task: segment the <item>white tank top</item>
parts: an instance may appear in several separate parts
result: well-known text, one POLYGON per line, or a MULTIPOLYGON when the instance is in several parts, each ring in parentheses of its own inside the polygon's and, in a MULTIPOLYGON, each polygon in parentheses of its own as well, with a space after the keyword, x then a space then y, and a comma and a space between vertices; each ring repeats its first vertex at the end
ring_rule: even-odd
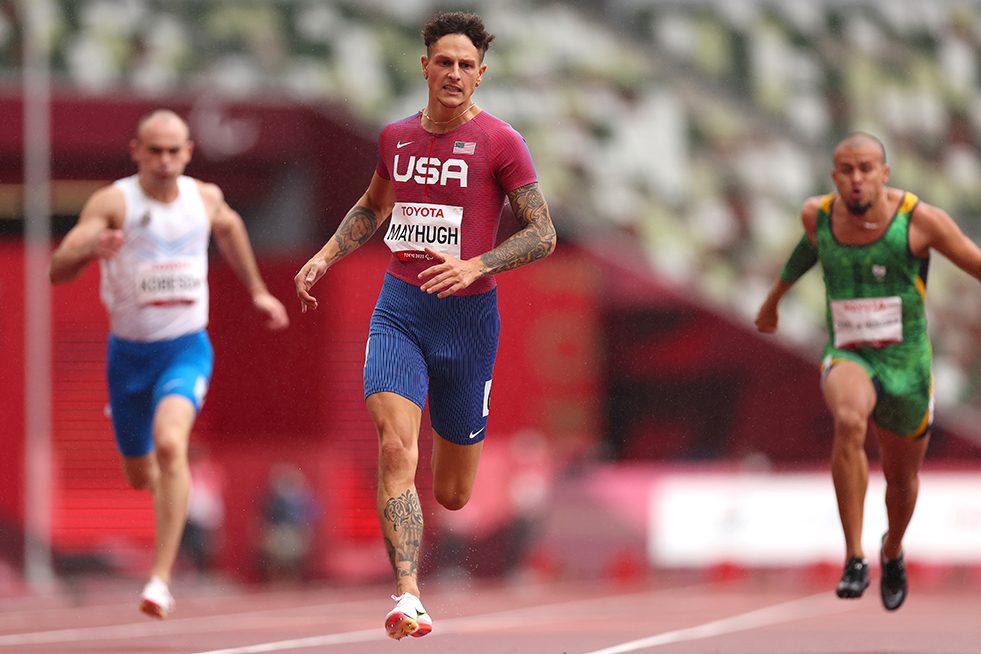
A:
POLYGON ((177 179, 179 196, 171 203, 163 203, 146 196, 135 175, 114 182, 125 197, 124 243, 113 259, 100 259, 101 283, 101 298, 108 312, 111 333, 122 339, 145 342, 175 338, 205 328, 208 322, 208 248, 211 230, 204 203, 195 180, 184 175, 177 179))

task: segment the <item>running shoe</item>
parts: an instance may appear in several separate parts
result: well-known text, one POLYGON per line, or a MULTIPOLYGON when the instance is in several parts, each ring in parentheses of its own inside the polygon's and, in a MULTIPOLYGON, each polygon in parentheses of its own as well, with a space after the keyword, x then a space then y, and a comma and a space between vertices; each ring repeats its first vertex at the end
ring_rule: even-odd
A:
MULTIPOLYGON (((902 605, 906 597, 908 589, 906 567, 903 553, 895 560, 886 560, 883 552, 880 547, 880 559, 881 569, 880 592, 883 605, 888 611, 895 611, 902 605)), ((883 545, 885 539, 885 535, 883 535, 883 545)))
POLYGON ((869 576, 868 563, 863 559, 853 556, 848 559, 845 565, 842 576, 836 588, 836 593, 839 598, 853 599, 861 597, 865 590, 870 585, 869 576))
POLYGON ((140 611, 149 616, 160 619, 166 618, 173 609, 175 604, 175 600, 171 594, 166 583, 157 577, 152 577, 145 586, 141 594, 140 611))
POLYGON ((398 640, 408 635, 414 637, 423 637, 432 631, 432 619, 423 607, 419 598, 410 593, 405 593, 399 596, 392 595, 392 599, 396 601, 395 607, 386 616, 385 624, 388 636, 393 639, 398 640))

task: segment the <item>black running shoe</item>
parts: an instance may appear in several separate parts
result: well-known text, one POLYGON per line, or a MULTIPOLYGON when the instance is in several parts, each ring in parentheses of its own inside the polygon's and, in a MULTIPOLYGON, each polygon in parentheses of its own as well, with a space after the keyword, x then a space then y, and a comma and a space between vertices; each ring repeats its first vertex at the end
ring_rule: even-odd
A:
POLYGON ((887 561, 880 547, 880 559, 881 569, 880 592, 883 605, 888 611, 895 611, 902 605, 906 597, 908 589, 905 561, 902 554, 896 559, 887 561))
POLYGON ((858 557, 853 556, 848 559, 845 565, 842 576, 836 588, 836 593, 839 598, 851 599, 861 597, 863 593, 870 583, 868 565, 867 561, 858 557))

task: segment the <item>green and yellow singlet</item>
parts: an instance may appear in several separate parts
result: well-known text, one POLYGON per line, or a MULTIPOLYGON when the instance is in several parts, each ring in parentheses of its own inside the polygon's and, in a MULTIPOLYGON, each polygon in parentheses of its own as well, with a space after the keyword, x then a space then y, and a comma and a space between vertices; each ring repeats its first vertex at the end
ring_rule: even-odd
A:
POLYGON ((925 305, 926 282, 929 259, 913 256, 909 243, 910 217, 919 200, 914 194, 907 192, 884 234, 872 243, 857 245, 841 243, 834 235, 831 223, 832 205, 837 197, 834 193, 825 197, 817 213, 816 246, 823 272, 826 291, 826 316, 829 340, 824 349, 822 367, 826 373, 834 363, 843 359, 855 361, 867 370, 878 391, 878 400, 872 416, 876 423, 897 434, 916 437, 926 433, 933 419, 932 352, 927 332, 925 305))

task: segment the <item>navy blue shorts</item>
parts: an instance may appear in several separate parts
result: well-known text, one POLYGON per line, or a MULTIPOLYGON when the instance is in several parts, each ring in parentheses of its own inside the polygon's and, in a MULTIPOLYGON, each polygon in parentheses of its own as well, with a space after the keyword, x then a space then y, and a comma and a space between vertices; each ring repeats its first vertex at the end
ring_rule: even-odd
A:
POLYGON ((211 379, 213 364, 213 349, 206 331, 202 330, 176 338, 151 342, 139 342, 124 340, 110 335, 108 344, 107 373, 111 416, 118 449, 126 457, 146 456, 153 449, 152 434, 152 420, 161 398, 170 395, 179 395, 187 398, 197 410, 201 408, 211 379))
POLYGON ((387 274, 371 319, 364 366, 364 397, 381 392, 392 392, 407 398, 423 409, 428 395, 431 424, 442 438, 457 444, 474 444, 484 439, 488 419, 491 385, 500 329, 496 288, 479 295, 439 297, 387 274))

